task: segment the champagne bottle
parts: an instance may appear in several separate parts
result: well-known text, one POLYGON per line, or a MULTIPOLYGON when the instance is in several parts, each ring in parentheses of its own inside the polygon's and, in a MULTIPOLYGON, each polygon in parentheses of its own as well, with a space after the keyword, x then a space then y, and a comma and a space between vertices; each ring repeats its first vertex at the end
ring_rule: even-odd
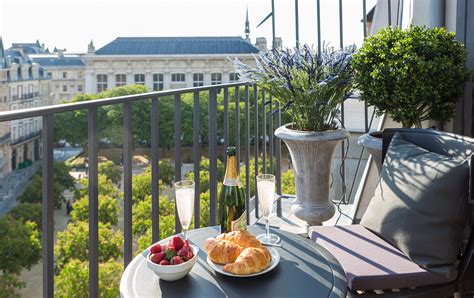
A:
POLYGON ((246 230, 246 205, 245 207, 246 200, 243 188, 239 178, 239 170, 236 157, 236 147, 228 147, 226 152, 227 154, 227 163, 225 175, 222 187, 220 193, 220 214, 221 234, 235 230, 246 230))

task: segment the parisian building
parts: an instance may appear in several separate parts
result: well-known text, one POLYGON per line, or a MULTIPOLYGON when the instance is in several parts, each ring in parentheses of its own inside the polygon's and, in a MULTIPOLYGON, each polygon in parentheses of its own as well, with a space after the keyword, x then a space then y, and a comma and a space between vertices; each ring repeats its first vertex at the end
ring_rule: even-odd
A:
POLYGON ((234 82, 238 80, 238 76, 234 68, 234 59, 237 58, 245 63, 251 64, 255 63, 252 54, 258 53, 259 49, 241 37, 119 37, 98 50, 90 43, 87 54, 83 57, 86 63, 85 70, 85 93, 97 93, 114 87, 133 84, 139 84, 147 86, 150 91, 208 85, 234 82))
MULTIPOLYGON (((2 101, 2 110, 13 110, 38 107, 51 104, 50 95, 51 91, 50 86, 50 80, 46 75, 43 68, 39 64, 32 61, 28 56, 40 51, 42 47, 38 42, 34 43, 14 43, 11 48, 4 50, 3 43, 0 46, 0 50, 2 58, 2 73, 3 77, 1 91, 3 96, 2 101)), ((3 175, 15 169, 29 166, 33 162, 41 158, 42 153, 40 140, 42 125, 40 117, 15 120, 2 124, 0 138, 5 138, 5 143, 11 148, 2 150, 3 157, 5 161, 4 166, 1 171, 3 175)))

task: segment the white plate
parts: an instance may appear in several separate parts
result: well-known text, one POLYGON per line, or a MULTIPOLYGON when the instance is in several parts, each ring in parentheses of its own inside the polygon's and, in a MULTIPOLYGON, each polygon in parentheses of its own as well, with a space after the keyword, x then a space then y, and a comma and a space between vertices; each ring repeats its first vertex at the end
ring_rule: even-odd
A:
POLYGON ((269 266, 269 267, 262 271, 253 274, 243 275, 237 275, 227 272, 223 270, 224 265, 217 264, 211 261, 209 257, 207 257, 207 262, 211 268, 220 273, 228 276, 237 277, 249 277, 261 275, 266 273, 270 271, 275 268, 278 264, 280 260, 280 256, 279 253, 276 248, 271 247, 267 247, 272 257, 272 260, 269 266))

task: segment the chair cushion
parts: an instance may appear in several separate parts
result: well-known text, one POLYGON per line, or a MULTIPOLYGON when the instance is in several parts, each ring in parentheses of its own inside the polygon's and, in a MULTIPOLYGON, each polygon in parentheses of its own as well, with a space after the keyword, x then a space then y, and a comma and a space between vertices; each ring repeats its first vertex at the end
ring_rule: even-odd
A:
POLYGON ((311 227, 311 238, 330 252, 339 262, 342 266, 346 274, 348 286, 351 290, 371 290, 398 289, 445 283, 453 280, 426 270, 422 268, 412 261, 399 250, 370 231, 360 225, 352 225, 348 226, 327 226, 311 227))
POLYGON ((451 277, 456 275, 456 265, 457 258, 462 248, 462 234, 466 224, 468 205, 467 199, 469 183, 469 160, 450 157, 429 151, 405 140, 398 132, 393 137, 388 149, 383 166, 380 180, 376 188, 374 196, 361 220, 361 224, 398 248, 414 262, 427 269, 451 277))

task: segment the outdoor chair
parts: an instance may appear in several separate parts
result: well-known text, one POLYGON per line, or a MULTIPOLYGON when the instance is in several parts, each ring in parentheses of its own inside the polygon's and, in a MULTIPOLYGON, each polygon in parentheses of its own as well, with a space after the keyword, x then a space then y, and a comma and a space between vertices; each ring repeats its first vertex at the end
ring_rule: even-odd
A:
MULTIPOLYGON (((383 295, 387 297, 449 297, 457 293, 455 297, 474 293, 474 230, 473 201, 470 195, 474 193, 474 175, 471 165, 474 148, 474 139, 450 133, 424 129, 386 129, 383 133, 383 153, 384 163, 378 187, 383 193, 376 191, 360 224, 341 226, 318 226, 309 228, 311 238, 332 253, 341 264, 345 272, 348 284, 348 297, 369 297, 383 295), (431 184, 443 175, 445 163, 453 164, 465 162, 463 171, 466 182, 458 179, 449 185, 435 184, 436 192, 417 201, 410 196, 418 198, 431 190, 420 187, 431 184), (419 266, 429 262, 428 257, 419 255, 431 248, 437 251, 447 252, 453 247, 458 247, 459 254, 454 253, 454 261, 451 265, 419 266), (451 225, 442 221, 442 216, 435 215, 455 205, 454 198, 458 195, 466 200, 461 202, 459 220, 451 225), (454 231, 456 227, 460 230, 459 241, 443 241, 427 247, 431 234, 435 238, 445 230, 454 231), (441 204, 448 203, 446 208, 438 208, 426 204, 432 196, 434 201, 443 190, 450 194, 440 199, 441 204), (408 256, 400 247, 406 250, 405 244, 418 242, 418 252, 408 256), (382 223, 382 235, 366 227, 378 221, 382 223), (404 185, 410 183, 420 188, 407 193, 402 192, 404 185), (393 210, 383 210, 382 205, 387 203, 394 199, 393 210), (405 156, 415 151, 414 157, 398 161, 394 156, 405 156), (416 164, 413 176, 404 166, 409 164, 416 164), (438 159, 434 167, 430 168, 430 159, 434 157, 438 159), (464 185, 465 190, 456 189, 456 184, 464 185), (393 243, 394 239, 402 244, 398 247, 393 243), (414 228, 406 228, 411 223, 415 224, 414 228), (416 163, 418 157, 423 163, 416 163), (455 268, 451 272, 445 268, 455 268), (405 217, 404 212, 411 215, 405 217), (422 175, 416 175, 421 170, 422 175)), ((457 174, 451 174, 442 179, 452 179, 457 174)))

